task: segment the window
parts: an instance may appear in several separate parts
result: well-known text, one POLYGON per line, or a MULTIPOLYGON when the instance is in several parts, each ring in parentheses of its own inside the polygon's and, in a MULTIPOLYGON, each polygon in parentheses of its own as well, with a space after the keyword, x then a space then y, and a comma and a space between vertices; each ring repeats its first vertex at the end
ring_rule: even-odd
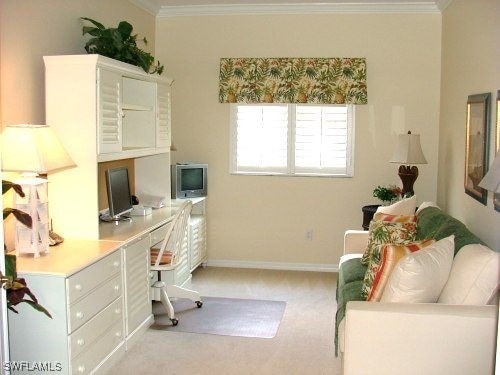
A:
POLYGON ((291 104, 231 104, 230 136, 230 173, 247 174, 254 174, 326 176, 353 176, 353 155, 354 115, 353 105, 313 105, 291 104))

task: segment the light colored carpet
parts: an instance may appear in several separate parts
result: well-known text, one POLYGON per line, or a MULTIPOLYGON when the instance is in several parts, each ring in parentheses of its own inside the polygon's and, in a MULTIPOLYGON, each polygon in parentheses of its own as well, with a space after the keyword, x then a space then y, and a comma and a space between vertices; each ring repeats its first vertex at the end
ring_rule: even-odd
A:
POLYGON ((198 308, 191 300, 180 300, 172 302, 179 324, 173 327, 161 303, 154 303, 153 310, 155 317, 155 324, 150 328, 158 330, 167 330, 171 332, 183 332, 259 338, 272 338, 276 336, 287 302, 281 301, 211 297, 202 297, 203 303, 202 308, 198 308))
POLYGON ((336 307, 335 296, 337 273, 221 268, 208 267, 197 269, 193 275, 192 289, 199 291, 203 296, 273 300, 287 301, 287 305, 277 335, 271 339, 267 339, 162 331, 149 329, 108 373, 114 375, 161 374, 178 375, 338 375, 342 373, 340 360, 334 356, 334 319, 336 307))

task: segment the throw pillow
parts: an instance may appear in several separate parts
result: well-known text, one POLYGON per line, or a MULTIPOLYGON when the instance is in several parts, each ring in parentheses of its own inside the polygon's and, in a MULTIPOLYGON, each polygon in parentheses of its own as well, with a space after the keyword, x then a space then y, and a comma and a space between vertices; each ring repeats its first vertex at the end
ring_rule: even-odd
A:
POLYGON ((400 244, 404 244, 412 242, 415 240, 416 232, 416 221, 417 219, 415 215, 391 215, 380 213, 375 213, 373 220, 370 222, 369 231, 369 237, 368 244, 361 261, 361 264, 368 265, 371 258, 379 259, 381 246, 389 243, 400 244))
POLYGON ((381 206, 377 208, 376 212, 380 212, 385 214, 398 215, 413 215, 415 214, 417 198, 416 195, 411 196, 413 197, 405 198, 391 205, 387 206, 381 206))
POLYGON ((449 278, 437 302, 447 304, 474 305, 483 305, 491 303, 494 298, 499 286, 500 274, 500 253, 495 252, 484 245, 476 244, 463 246, 455 256, 449 278))
POLYGON ((369 265, 364 279, 363 290, 363 294, 367 296, 367 301, 380 301, 388 279, 392 271, 399 261, 402 258, 406 255, 419 250, 436 242, 434 239, 428 239, 426 240, 414 242, 404 245, 387 244, 382 247, 380 262, 371 261, 369 265))
POLYGON ((442 290, 448 279, 453 261, 454 251, 454 236, 452 235, 434 243, 421 250, 407 255, 401 259, 393 270, 390 276, 381 298, 381 302, 425 303, 433 303, 437 302, 442 290))

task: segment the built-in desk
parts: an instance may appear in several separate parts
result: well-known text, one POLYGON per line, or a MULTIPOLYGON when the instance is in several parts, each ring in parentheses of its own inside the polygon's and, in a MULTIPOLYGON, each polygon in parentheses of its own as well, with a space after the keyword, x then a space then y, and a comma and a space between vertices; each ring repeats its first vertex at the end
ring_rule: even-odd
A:
POLYGON ((140 237, 148 234, 154 230, 166 224, 170 221, 176 210, 176 206, 174 206, 157 209, 153 209, 152 214, 144 216, 133 216, 130 221, 128 220, 121 221, 117 223, 113 222, 101 222, 99 225, 99 239, 102 240, 109 241, 130 242, 140 237))
MULTIPOLYGON (((19 314, 9 312, 9 341, 11 360, 33 364, 46 364, 47 368, 56 369, 59 374, 105 373, 153 322, 151 307, 149 250, 151 246, 164 238, 168 224, 180 202, 172 201, 172 206, 153 210, 151 215, 133 217, 131 221, 99 223, 99 239, 93 240, 68 239, 36 258, 29 254, 20 255, 17 260, 18 276, 26 279, 28 285, 40 302, 52 315, 52 319, 24 304, 18 305, 19 314)), ((191 244, 201 233, 193 230, 200 226, 200 216, 204 216, 204 198, 194 200, 194 218, 190 226, 187 249, 198 247, 200 243, 191 244)), ((174 283, 187 272, 190 280, 190 259, 193 258, 186 249, 184 256, 186 265, 175 271, 174 283)), ((16 373, 33 374, 33 366, 29 366, 16 373)))

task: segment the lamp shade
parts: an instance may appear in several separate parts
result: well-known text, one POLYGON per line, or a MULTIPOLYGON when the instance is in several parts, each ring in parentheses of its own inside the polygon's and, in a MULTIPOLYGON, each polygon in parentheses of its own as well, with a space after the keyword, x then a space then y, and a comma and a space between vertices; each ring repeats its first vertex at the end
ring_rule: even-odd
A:
POLYGON ((408 165, 413 164, 427 164, 427 162, 422 151, 420 141, 420 135, 416 134, 411 134, 410 131, 406 134, 402 134, 398 136, 398 143, 394 153, 390 162, 393 163, 399 163, 408 165))
POLYGON ((484 177, 479 184, 479 186, 489 191, 496 193, 500 193, 500 151, 495 158, 492 164, 487 173, 484 177))
POLYGON ((7 171, 11 171, 41 173, 46 173, 75 165, 73 161, 69 156, 51 128, 46 125, 33 125, 17 125, 7 126, 3 129, 2 136, 2 170, 7 171))

